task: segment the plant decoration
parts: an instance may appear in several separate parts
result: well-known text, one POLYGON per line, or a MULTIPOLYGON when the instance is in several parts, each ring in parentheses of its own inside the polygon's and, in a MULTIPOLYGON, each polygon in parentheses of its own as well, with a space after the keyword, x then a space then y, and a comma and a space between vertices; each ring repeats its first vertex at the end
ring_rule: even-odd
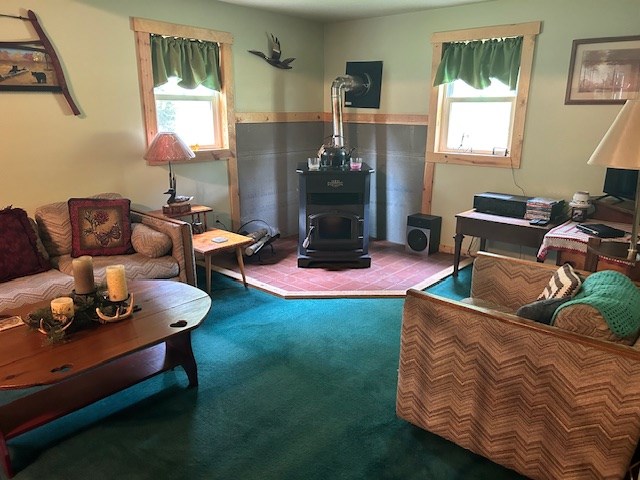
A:
POLYGON ((73 297, 75 313, 73 319, 61 321, 54 317, 49 306, 32 311, 27 316, 24 322, 31 328, 39 331, 47 336, 47 342, 52 344, 64 341, 67 335, 82 330, 96 327, 101 323, 106 323, 99 318, 96 311, 99 307, 101 312, 109 316, 116 316, 120 307, 119 303, 109 301, 106 284, 97 287, 96 292, 84 295, 80 295, 73 292, 67 296, 73 297))

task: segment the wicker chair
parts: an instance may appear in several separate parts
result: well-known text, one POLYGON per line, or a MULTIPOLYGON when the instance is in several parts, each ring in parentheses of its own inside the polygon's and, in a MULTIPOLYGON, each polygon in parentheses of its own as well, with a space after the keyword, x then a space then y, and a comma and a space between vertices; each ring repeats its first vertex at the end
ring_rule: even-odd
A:
POLYGON ((399 417, 530 478, 547 479, 624 478, 640 436, 640 352, 625 338, 616 343, 599 313, 589 307, 563 308, 563 318, 558 317, 555 326, 541 324, 506 313, 535 300, 557 267, 480 252, 474 263, 471 304, 446 299, 415 290, 409 291, 404 306, 396 409, 399 417), (566 328, 581 327, 579 334, 566 328))

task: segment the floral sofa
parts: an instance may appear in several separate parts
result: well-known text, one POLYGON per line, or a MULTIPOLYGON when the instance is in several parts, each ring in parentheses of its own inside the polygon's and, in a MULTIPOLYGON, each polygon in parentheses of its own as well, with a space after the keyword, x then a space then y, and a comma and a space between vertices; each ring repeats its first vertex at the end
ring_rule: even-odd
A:
MULTIPOLYGON (((480 252, 474 262, 470 300, 456 301, 413 290, 409 291, 404 304, 396 408, 398 417, 533 479, 623 478, 629 466, 640 437, 640 352, 637 332, 623 339, 614 335, 599 310, 586 303, 566 304, 556 310, 551 325, 523 318, 514 313, 537 299, 558 267, 480 252)), ((633 295, 623 297, 620 301, 637 310, 637 286, 633 295)), ((585 272, 583 287, 588 284, 585 272)))
MULTIPOLYGON (((191 227, 188 223, 177 220, 153 217, 142 212, 129 209, 129 201, 125 200, 125 225, 118 224, 116 229, 109 230, 102 236, 117 235, 122 230, 130 235, 130 243, 117 254, 97 255, 91 249, 96 286, 105 281, 105 270, 108 265, 123 264, 128 279, 164 279, 184 282, 192 285, 196 284, 194 256, 192 242, 191 227)), ((76 247, 75 223, 70 215, 69 202, 65 201, 40 206, 35 211, 35 218, 28 218, 32 232, 25 228, 26 242, 38 248, 33 260, 34 266, 24 275, 6 280, 9 268, 4 265, 0 280, 0 315, 20 306, 66 294, 73 290, 74 283, 72 262, 76 247)), ((115 200, 123 198, 118 194, 106 193, 89 197, 95 199, 115 200)), ((22 228, 15 215, 9 215, 11 209, 7 209, 3 212, 12 217, 10 229, 22 228)), ((16 268, 22 268, 29 262, 21 257, 16 268)), ((98 217, 93 223, 98 224, 103 220, 98 217)), ((100 242, 105 243, 108 239, 100 237, 100 242)), ((7 254, 5 260, 11 262, 11 257, 7 254)), ((12 248, 16 242, 12 241, 8 248, 12 248)), ((9 227, 0 223, 0 229, 9 227)))

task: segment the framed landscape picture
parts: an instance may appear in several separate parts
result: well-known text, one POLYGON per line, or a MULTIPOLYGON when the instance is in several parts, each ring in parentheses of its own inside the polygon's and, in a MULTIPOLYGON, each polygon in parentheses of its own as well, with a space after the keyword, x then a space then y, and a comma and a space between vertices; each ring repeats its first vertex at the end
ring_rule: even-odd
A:
POLYGON ((624 37, 615 37, 573 40, 567 85, 565 104, 623 104, 626 100, 637 98, 640 90, 640 36, 628 36, 624 37))
POLYGON ((62 91, 60 87, 51 58, 42 47, 33 47, 17 43, 5 42, 0 42, 0 91, 62 91))

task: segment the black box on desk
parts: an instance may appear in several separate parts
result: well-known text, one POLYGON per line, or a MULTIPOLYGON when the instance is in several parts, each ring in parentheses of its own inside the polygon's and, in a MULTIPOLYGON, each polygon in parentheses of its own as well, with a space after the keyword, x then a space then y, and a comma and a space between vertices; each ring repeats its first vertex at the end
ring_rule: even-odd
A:
POLYGON ((531 197, 522 196, 490 192, 475 194, 473 206, 479 212, 516 218, 524 218, 527 210, 527 202, 531 197))

